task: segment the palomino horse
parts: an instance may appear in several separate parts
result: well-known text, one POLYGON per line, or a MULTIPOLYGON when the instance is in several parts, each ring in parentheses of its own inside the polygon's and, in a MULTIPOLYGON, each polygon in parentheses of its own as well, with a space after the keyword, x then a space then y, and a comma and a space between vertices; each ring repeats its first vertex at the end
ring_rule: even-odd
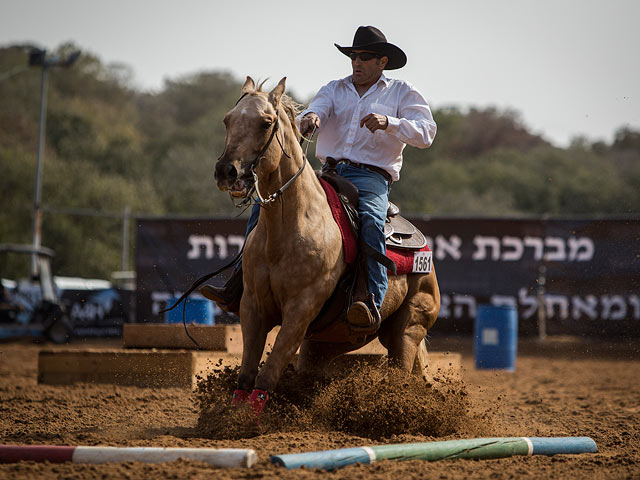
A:
MULTIPOLYGON (((299 143, 300 134, 295 122, 296 104, 284 94, 286 77, 270 92, 265 92, 248 76, 240 100, 224 119, 226 130, 225 150, 217 162, 215 172, 218 188, 236 197, 246 197, 257 178, 257 191, 264 199, 257 225, 247 238, 243 256, 244 291, 239 310, 243 340, 242 362, 234 399, 236 403, 248 400, 259 415, 282 372, 300 347, 298 367, 302 369, 318 368, 337 356, 360 347, 338 337, 335 343, 319 342, 304 338, 307 329, 333 291, 346 269, 340 231, 333 217, 322 187, 307 161, 299 143), (271 353, 260 370, 259 365, 268 333, 276 324, 281 326, 271 353)), ((387 348, 391 364, 409 371, 427 358, 423 338, 438 316, 440 297, 435 272, 429 273, 391 276, 381 312, 383 322, 377 334, 382 344, 387 348)), ((374 333, 365 342, 375 338, 374 333)))

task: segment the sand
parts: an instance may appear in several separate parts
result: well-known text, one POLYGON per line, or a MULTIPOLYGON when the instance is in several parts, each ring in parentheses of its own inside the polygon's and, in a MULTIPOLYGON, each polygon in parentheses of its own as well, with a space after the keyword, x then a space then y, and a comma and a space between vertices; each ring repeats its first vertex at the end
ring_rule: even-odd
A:
MULTIPOLYGON (((205 464, 186 460, 157 464, 128 463, 99 465, 34 463, 0 464, 0 478, 358 478, 374 479, 453 478, 587 478, 591 479, 640 478, 640 340, 598 342, 569 338, 552 338, 542 344, 533 339, 521 339, 515 372, 474 370, 471 339, 435 338, 429 343, 432 350, 462 352, 462 380, 441 377, 429 383, 394 372, 367 369, 333 378, 309 379, 287 370, 259 425, 247 420, 241 412, 228 406, 229 389, 233 390, 233 371, 223 369, 202 382, 197 392, 176 388, 146 388, 91 384, 57 386, 37 385, 37 353, 42 346, 27 340, 0 344, 0 444, 27 444, 255 448, 261 460, 251 469, 216 469, 205 464), (598 454, 521 457, 477 461, 467 460, 386 462, 350 466, 334 472, 306 469, 291 471, 269 464, 269 455, 380 444, 470 438, 480 436, 589 436, 597 442, 598 454)), ((117 341, 77 342, 73 348, 104 346, 113 349, 117 341)))

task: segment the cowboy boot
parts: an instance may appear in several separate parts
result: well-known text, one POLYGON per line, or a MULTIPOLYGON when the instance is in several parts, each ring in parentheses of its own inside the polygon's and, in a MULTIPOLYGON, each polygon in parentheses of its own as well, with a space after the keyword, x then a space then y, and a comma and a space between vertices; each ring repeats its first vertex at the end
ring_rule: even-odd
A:
POLYGON ((369 281, 368 266, 366 256, 361 254, 359 260, 359 267, 356 276, 351 305, 349 307, 347 313, 347 320, 352 330, 364 333, 374 332, 379 328, 381 321, 381 317, 374 301, 374 295, 369 290, 369 281))
POLYGON ((243 292, 243 280, 242 267, 240 266, 234 270, 231 276, 223 287, 217 287, 210 285, 206 285, 200 288, 200 293, 205 297, 215 302, 223 310, 237 315, 239 311, 240 302, 243 292))
POLYGON ((364 301, 356 301, 352 303, 347 312, 347 321, 354 330, 371 331, 376 331, 379 327, 381 323, 381 316, 379 311, 375 304, 373 294, 369 294, 369 298, 364 301))

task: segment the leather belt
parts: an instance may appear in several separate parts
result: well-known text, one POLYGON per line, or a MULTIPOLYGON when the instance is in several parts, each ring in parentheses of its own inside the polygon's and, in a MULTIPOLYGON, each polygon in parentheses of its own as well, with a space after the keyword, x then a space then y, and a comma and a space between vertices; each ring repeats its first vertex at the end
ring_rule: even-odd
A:
POLYGON ((385 170, 379 167, 371 165, 354 162, 348 159, 339 159, 336 163, 345 163, 356 168, 365 169, 375 172, 383 176, 387 181, 389 185, 393 182, 391 175, 385 170))

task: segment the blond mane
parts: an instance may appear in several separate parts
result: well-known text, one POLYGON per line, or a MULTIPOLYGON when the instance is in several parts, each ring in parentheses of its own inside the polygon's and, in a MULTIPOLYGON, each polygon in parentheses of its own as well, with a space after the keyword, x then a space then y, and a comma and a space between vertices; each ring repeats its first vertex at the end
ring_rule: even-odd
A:
MULTIPOLYGON (((299 141, 301 137, 296 121, 296 116, 304 110, 304 106, 298 103, 286 94, 283 94, 280 101, 280 104, 284 109, 290 121, 293 130, 297 140, 299 141)), ((266 79, 259 83, 255 91, 258 92, 266 93, 262 88, 268 79, 266 79)))

